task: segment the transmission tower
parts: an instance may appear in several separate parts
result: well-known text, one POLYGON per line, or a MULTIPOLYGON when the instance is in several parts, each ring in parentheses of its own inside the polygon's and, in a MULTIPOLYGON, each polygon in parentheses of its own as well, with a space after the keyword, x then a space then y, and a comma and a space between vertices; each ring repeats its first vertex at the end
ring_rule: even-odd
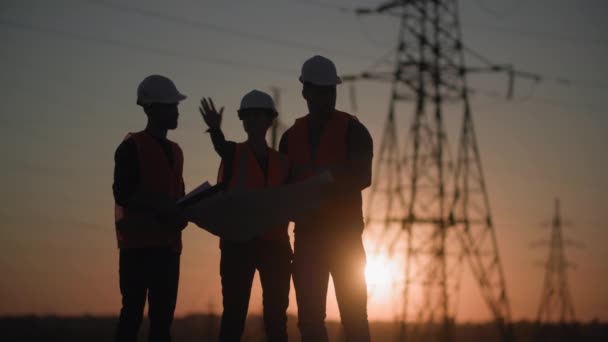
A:
MULTIPOLYGON (((403 252, 405 279, 402 291, 401 329, 400 340, 452 340, 452 329, 458 304, 458 295, 464 263, 468 264, 504 340, 509 340, 511 336, 510 322, 511 314, 506 289, 472 117, 466 75, 474 69, 465 66, 457 0, 403 0, 387 2, 374 9, 358 9, 357 14, 382 13, 400 18, 399 36, 395 54, 394 69, 387 71, 366 71, 359 75, 343 78, 350 81, 360 79, 391 81, 391 93, 388 112, 374 173, 374 178, 366 212, 368 230, 378 229, 377 245, 390 255, 403 252), (463 118, 456 160, 451 156, 443 117, 449 107, 461 113, 463 118), (413 117, 402 146, 399 141, 398 129, 399 107, 403 102, 415 103, 413 117)), ((489 71, 499 71, 497 67, 489 71)))
POLYGON ((555 212, 552 224, 551 239, 549 243, 549 256, 545 264, 545 276, 537 318, 537 323, 548 323, 557 319, 560 324, 575 323, 575 316, 572 298, 569 288, 566 269, 570 266, 566 259, 565 252, 566 241, 563 239, 562 230, 563 223, 560 214, 560 203, 558 198, 555 202, 555 212))

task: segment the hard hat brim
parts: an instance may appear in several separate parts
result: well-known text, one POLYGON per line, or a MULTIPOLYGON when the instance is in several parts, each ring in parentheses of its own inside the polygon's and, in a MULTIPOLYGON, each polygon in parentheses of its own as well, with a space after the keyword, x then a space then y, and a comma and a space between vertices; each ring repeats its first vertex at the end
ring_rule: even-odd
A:
POLYGON ((246 108, 238 109, 237 112, 239 119, 242 119, 241 116, 244 112, 251 111, 260 111, 265 112, 269 114, 274 118, 276 118, 278 116, 278 112, 276 109, 270 108, 255 108, 249 107, 251 108, 246 108))
POLYGON ((302 83, 309 83, 313 85, 320 86, 334 86, 342 83, 342 79, 340 77, 336 77, 336 80, 333 82, 318 82, 304 79, 301 75, 298 80, 302 83))
POLYGON ((178 93, 175 98, 171 99, 158 100, 158 99, 153 100, 145 99, 139 99, 137 100, 137 104, 141 106, 145 105, 149 105, 154 103, 167 104, 178 103, 188 98, 185 94, 178 93))

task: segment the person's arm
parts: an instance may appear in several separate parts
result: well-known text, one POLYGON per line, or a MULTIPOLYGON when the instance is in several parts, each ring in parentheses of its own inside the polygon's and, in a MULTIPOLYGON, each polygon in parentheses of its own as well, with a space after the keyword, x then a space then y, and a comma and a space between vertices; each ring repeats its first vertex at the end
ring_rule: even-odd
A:
POLYGON ((221 158, 225 160, 234 158, 233 157, 236 143, 232 141, 227 141, 220 127, 215 128, 211 128, 206 131, 210 134, 213 145, 216 152, 221 158))
MULTIPOLYGON (((146 222, 151 226, 158 225, 166 227, 162 222, 172 222, 180 215, 181 211, 174 201, 165 195, 151 194, 144 194, 137 191, 140 179, 139 172, 139 167, 136 147, 133 140, 129 139, 120 144, 115 153, 115 162, 113 192, 116 204, 120 205, 129 211, 148 215, 146 222)), ((125 225, 123 224, 118 227, 130 227, 133 225, 125 225)))
POLYGON ((135 192, 139 183, 139 168, 137 156, 136 145, 132 139, 127 139, 119 145, 115 152, 114 159, 115 163, 112 189, 116 205, 131 209, 128 202, 135 192))
POLYGON ((333 186, 335 190, 342 192, 345 191, 361 191, 371 185, 372 171, 373 145, 373 141, 370 134, 363 124, 356 120, 350 122, 347 133, 347 145, 348 161, 346 165, 335 165, 328 168, 335 176, 336 181, 333 186))
POLYGON ((293 183, 293 171, 291 167, 291 163, 289 163, 288 154, 288 137, 291 127, 290 129, 286 130, 282 135, 279 142, 279 152, 287 159, 288 167, 288 175, 285 184, 293 183))
POLYGON ((288 153, 288 135, 291 128, 290 128, 282 134, 282 135, 279 142, 279 152, 286 156, 288 153))
POLYGON ((221 129, 221 125, 224 107, 221 107, 219 111, 216 110, 212 99, 202 98, 200 103, 199 110, 205 123, 208 127, 207 132, 210 134, 214 149, 222 159, 226 160, 227 159, 231 160, 233 156, 235 148, 235 143, 231 141, 227 141, 221 129))
POLYGON ((351 163, 352 177, 353 186, 360 191, 370 186, 372 181, 373 140, 369 132, 365 126, 358 121, 353 121, 351 125, 351 129, 349 133, 348 145, 349 159, 351 163))

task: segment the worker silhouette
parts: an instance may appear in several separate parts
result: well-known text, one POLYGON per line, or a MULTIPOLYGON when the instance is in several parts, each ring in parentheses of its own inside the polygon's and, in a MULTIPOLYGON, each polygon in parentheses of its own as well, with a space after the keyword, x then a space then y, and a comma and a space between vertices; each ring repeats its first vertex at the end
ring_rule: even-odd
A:
POLYGON ((147 125, 143 131, 128 134, 116 150, 113 189, 115 204, 116 233, 119 250, 119 282, 122 299, 122 306, 114 341, 136 341, 147 297, 149 308, 148 312, 150 324, 149 341, 171 341, 170 328, 173 318, 177 298, 181 248, 181 232, 187 223, 175 201, 184 195, 184 184, 182 175, 183 163, 182 151, 179 145, 167 139, 167 132, 178 127, 178 103, 187 97, 179 93, 171 79, 158 75, 152 75, 142 80, 137 91, 137 104, 142 107, 147 117, 147 125))
MULTIPOLYGON (((267 232, 248 241, 239 242, 220 239, 221 258, 220 267, 223 301, 223 309, 219 337, 219 341, 239 341, 243 333, 249 304, 252 283, 256 269, 259 273, 263 292, 263 314, 265 330, 268 342, 287 341, 287 318, 286 311, 288 307, 291 273, 292 251, 285 223, 275 227, 270 227, 267 232)), ((228 190, 244 189, 251 190, 276 187, 286 183, 288 174, 288 159, 268 146, 265 137, 277 115, 273 100, 268 94, 254 89, 243 97, 237 114, 247 134, 247 141, 239 143, 226 140, 220 128, 223 108, 217 111, 212 100, 202 98, 200 111, 208 127, 215 150, 222 159, 218 174, 218 181, 228 190)))
POLYGON ((370 185, 373 148, 371 136, 365 127, 352 115, 336 110, 336 86, 341 82, 333 62, 323 56, 314 56, 304 63, 301 70, 302 95, 308 106, 309 114, 299 118, 283 135, 280 142, 280 151, 288 156, 291 169, 289 181, 300 181, 315 175, 324 170, 330 170, 336 181, 327 188, 320 208, 307 216, 295 221, 295 241, 293 273, 298 309, 298 325, 303 342, 319 342, 328 341, 325 324, 328 281, 331 274, 335 287, 335 291, 346 341, 370 341, 367 314, 367 292, 364 270, 366 259, 362 241, 363 224, 361 191, 370 185))

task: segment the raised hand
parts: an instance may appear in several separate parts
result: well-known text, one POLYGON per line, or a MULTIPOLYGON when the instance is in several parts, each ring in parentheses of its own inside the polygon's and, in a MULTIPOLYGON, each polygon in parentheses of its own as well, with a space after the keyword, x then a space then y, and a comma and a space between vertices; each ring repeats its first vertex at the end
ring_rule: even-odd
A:
POLYGON ((207 99, 203 97, 200 102, 199 111, 208 127, 212 129, 220 128, 224 107, 220 108, 219 112, 217 111, 211 98, 207 98, 207 99))

